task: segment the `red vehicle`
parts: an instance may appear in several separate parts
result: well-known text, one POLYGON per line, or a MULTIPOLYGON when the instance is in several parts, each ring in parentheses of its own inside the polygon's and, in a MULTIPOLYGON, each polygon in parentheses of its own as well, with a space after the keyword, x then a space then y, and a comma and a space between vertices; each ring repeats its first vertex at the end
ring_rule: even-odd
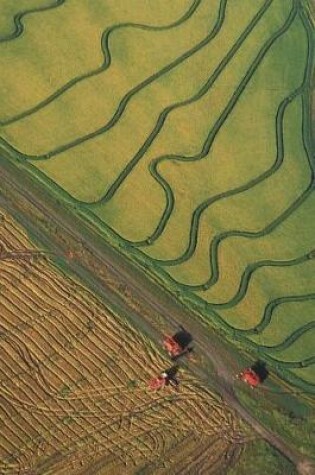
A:
POLYGON ((179 327, 182 329, 172 336, 167 335, 164 339, 163 344, 164 347, 173 360, 183 355, 192 351, 192 347, 189 347, 193 339, 191 334, 182 327, 179 327))
POLYGON ((239 379, 243 381, 251 387, 252 389, 258 386, 265 381, 269 374, 267 369, 265 363, 258 361, 252 366, 243 370, 243 371, 236 376, 239 379))
POLYGON ((252 388, 256 387, 262 382, 258 374, 251 368, 244 369, 241 373, 237 375, 237 378, 240 379, 251 386, 252 388))
POLYGON ((178 366, 173 366, 172 368, 168 369, 161 373, 158 377, 154 378, 149 381, 149 389, 154 390, 159 390, 165 387, 170 385, 176 388, 179 386, 179 382, 177 378, 176 377, 178 370, 178 366))
POLYGON ((156 378, 151 379, 149 383, 149 389, 153 390, 157 390, 162 389, 165 385, 165 378, 163 374, 163 372, 161 375, 156 378))

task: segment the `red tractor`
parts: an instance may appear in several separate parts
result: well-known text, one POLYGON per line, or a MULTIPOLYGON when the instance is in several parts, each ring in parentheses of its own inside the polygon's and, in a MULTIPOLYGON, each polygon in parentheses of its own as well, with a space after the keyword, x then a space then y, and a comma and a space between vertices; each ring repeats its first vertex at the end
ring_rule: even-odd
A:
POLYGON ((192 335, 188 332, 181 326, 179 331, 172 336, 166 335, 163 342, 164 347, 172 359, 174 360, 185 354, 189 353, 193 350, 189 346, 193 340, 192 335))
POLYGON ((177 365, 168 369, 161 373, 158 377, 154 378, 149 381, 149 389, 154 390, 158 390, 162 389, 166 386, 172 386, 176 388, 177 389, 179 385, 179 381, 176 377, 179 367, 177 365))
POLYGON ((236 377, 246 383, 252 388, 256 387, 262 382, 258 374, 251 368, 247 368, 237 375, 236 377))
POLYGON ((243 370, 242 372, 235 376, 239 379, 243 381, 247 384, 253 389, 263 383, 268 376, 268 371, 264 362, 258 361, 252 366, 243 370))

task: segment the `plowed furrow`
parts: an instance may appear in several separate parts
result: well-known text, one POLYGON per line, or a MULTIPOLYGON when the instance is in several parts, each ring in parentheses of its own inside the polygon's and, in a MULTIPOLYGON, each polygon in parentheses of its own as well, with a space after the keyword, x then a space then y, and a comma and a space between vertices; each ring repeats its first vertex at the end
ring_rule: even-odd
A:
MULTIPOLYGON (((131 344, 130 346, 130 350, 132 350, 131 344)), ((143 364, 145 364, 145 361, 143 361, 143 364)))

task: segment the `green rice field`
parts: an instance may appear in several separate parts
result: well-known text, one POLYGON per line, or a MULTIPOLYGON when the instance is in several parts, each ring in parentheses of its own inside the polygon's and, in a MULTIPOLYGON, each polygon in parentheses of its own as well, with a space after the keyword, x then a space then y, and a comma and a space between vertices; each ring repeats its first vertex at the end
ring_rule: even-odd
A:
POLYGON ((16 2, 0 0, 1 19, 0 24, 0 152, 32 174, 97 228, 102 236, 128 256, 214 326, 221 328, 244 348, 249 348, 275 368, 284 379, 315 393, 315 211, 314 146, 311 133, 310 91, 313 83, 314 31, 307 0, 130 0, 33 0, 16 2))

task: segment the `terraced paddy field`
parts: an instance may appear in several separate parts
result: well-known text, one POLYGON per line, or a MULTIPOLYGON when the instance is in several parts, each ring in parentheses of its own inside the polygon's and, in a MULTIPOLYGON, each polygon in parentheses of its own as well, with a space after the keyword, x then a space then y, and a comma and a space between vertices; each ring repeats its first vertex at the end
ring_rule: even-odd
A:
POLYGON ((12 218, 0 210, 0 303, 1 307, 0 338, 0 411, 1 423, 0 446, 0 473, 4 475, 58 474, 117 473, 132 474, 145 467, 148 473, 189 473, 221 474, 237 462, 245 447, 250 434, 232 411, 214 394, 208 390, 187 372, 182 374, 182 384, 179 392, 168 388, 157 393, 147 389, 147 381, 159 371, 171 363, 159 353, 152 342, 128 324, 127 320, 114 313, 78 282, 63 273, 41 252, 33 246, 23 231, 12 218))
POLYGON ((182 301, 205 317, 209 323, 225 329, 228 335, 266 360, 282 377, 306 391, 315 393, 315 227, 314 162, 310 120, 310 98, 314 53, 314 31, 307 0, 158 0, 149 5, 143 0, 97 0, 33 1, 21 6, 22 12, 7 0, 0 0, 4 13, 1 20, 0 67, 3 72, 0 81, 1 116, 0 120, 1 154, 32 174, 82 217, 94 225, 105 238, 145 268, 150 276, 160 281, 182 301))

